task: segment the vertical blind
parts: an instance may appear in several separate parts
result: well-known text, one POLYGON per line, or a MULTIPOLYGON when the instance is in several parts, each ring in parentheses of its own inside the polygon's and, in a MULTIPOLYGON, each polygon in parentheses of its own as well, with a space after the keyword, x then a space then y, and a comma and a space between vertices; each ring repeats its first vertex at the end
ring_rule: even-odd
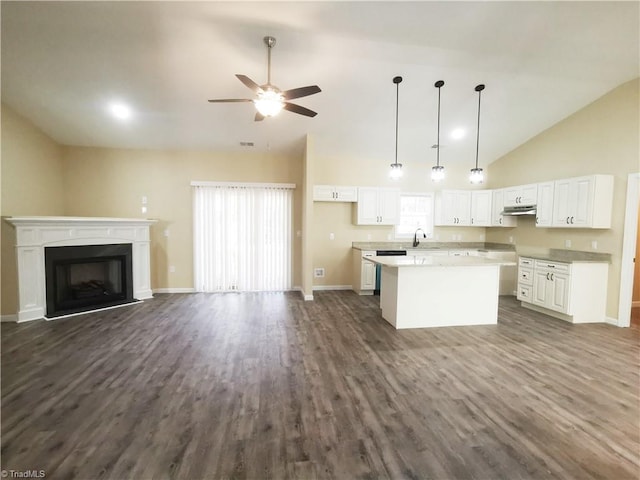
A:
POLYGON ((274 291, 289 290, 291 286, 292 232, 292 185, 232 184, 199 184, 194 182, 194 203, 194 262, 195 290, 202 292, 250 291, 274 291))

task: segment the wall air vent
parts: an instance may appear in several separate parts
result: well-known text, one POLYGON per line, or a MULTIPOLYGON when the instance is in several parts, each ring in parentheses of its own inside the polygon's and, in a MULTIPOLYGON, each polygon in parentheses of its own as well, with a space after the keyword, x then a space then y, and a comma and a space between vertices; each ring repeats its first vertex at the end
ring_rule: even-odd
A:
POLYGON ((254 142, 250 142, 242 141, 240 142, 240 146, 245 147, 252 147, 254 146, 254 142))

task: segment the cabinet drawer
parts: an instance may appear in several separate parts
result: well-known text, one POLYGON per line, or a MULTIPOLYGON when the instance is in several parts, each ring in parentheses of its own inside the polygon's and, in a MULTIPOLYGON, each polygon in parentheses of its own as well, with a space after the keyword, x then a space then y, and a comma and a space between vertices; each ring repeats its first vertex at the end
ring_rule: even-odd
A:
POLYGON ((564 273, 568 273, 570 269, 570 265, 569 264, 553 262, 541 260, 535 260, 535 267, 536 269, 561 272, 564 273))
POLYGON ((523 257, 519 257, 519 265, 522 266, 533 268, 534 264, 534 260, 530 258, 523 257))
POLYGON ((519 267, 518 277, 518 281, 519 285, 521 284, 532 285, 533 283, 533 270, 531 269, 519 267))
POLYGON ((528 285, 523 285, 519 283, 517 291, 517 299, 521 301, 530 302, 531 302, 532 294, 532 287, 528 285))

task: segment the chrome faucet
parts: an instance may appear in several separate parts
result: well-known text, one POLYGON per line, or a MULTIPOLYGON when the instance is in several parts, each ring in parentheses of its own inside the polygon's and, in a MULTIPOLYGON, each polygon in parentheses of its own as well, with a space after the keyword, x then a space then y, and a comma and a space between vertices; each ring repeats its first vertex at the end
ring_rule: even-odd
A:
POLYGON ((417 237, 417 235, 418 231, 422 231, 423 235, 423 238, 427 239, 426 234, 422 229, 423 228, 419 228, 415 231, 413 239, 413 247, 417 247, 419 244, 420 243, 417 237))

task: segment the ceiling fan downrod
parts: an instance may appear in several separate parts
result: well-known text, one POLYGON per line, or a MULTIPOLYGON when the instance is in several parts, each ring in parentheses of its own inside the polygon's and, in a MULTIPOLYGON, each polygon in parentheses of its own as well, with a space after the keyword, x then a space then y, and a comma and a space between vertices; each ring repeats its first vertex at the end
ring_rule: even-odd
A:
POLYGON ((276 44, 276 38, 272 36, 264 36, 263 40, 266 45, 268 49, 268 64, 267 81, 267 85, 271 85, 271 50, 276 44))

